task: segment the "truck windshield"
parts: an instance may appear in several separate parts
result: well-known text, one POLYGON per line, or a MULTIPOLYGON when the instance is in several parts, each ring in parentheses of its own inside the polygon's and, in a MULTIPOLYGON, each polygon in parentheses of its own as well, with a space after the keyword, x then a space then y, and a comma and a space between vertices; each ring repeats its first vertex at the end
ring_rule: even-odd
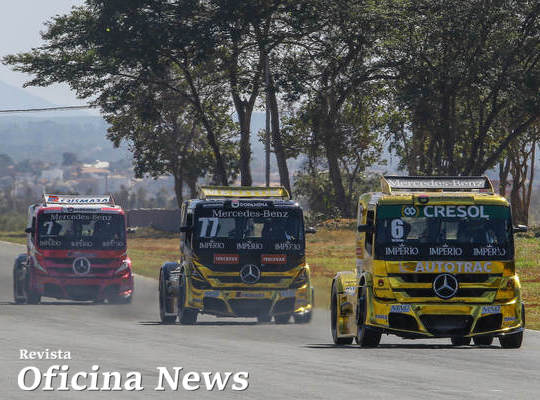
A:
POLYGON ((303 218, 300 210, 288 208, 262 209, 247 209, 237 208, 233 209, 215 208, 199 209, 195 220, 195 230, 196 248, 201 249, 252 250, 298 250, 303 249, 304 237, 303 218))
POLYGON ((123 215, 117 214, 82 213, 45 213, 38 216, 38 227, 37 244, 40 249, 77 249, 82 250, 86 249, 97 250, 116 250, 125 249, 126 245, 125 230, 125 220, 123 215))
POLYGON ((509 208, 504 206, 478 205, 382 205, 377 208, 377 216, 375 246, 375 255, 376 259, 399 260, 422 260, 451 259, 474 260, 504 260, 513 258, 513 246, 512 227, 509 208))

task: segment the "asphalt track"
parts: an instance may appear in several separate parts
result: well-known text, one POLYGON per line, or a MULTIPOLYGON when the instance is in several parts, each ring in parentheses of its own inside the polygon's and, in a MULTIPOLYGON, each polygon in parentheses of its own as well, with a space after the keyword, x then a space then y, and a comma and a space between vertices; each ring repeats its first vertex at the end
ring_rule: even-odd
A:
POLYGON ((540 332, 527 330, 523 347, 518 350, 502 350, 496 340, 491 347, 451 347, 448 340, 404 340, 386 335, 377 349, 361 349, 354 346, 336 347, 332 344, 329 329, 329 312, 316 309, 314 320, 310 325, 258 325, 249 319, 218 319, 204 315, 197 326, 160 326, 157 309, 157 282, 137 276, 134 302, 129 305, 98 305, 44 299, 44 305, 13 305, 12 300, 12 266, 15 255, 24 251, 22 246, 0 242, 0 399, 144 399, 148 398, 165 399, 205 398, 222 399, 347 399, 355 398, 384 399, 472 399, 540 399, 540 332), (22 368, 33 365, 44 371, 52 364, 68 364, 71 372, 91 371, 91 365, 98 364, 101 371, 141 371, 145 390, 138 392, 66 392, 22 391, 17 384, 17 375, 22 368), (157 366, 183 367, 185 371, 249 371, 249 388, 242 392, 227 390, 223 392, 200 390, 189 392, 184 390, 159 392, 153 391, 157 381, 157 366), (19 360, 19 349, 42 351, 47 348, 71 351, 72 359, 67 361, 41 360, 19 360))

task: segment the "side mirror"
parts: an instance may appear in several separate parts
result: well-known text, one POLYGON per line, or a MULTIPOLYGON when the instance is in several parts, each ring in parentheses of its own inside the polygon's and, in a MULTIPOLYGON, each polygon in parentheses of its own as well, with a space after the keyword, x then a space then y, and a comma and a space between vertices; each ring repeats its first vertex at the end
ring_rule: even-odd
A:
POLYGON ((318 231, 313 227, 308 227, 305 229, 305 233, 308 234, 314 234, 318 231))
POLYGON ((528 227, 525 225, 521 225, 521 224, 514 227, 513 228, 513 232, 515 233, 522 232, 526 232, 528 231, 528 227))
POLYGON ((28 227, 25 229, 25 233, 31 234, 34 233, 34 228, 32 227, 28 227))
POLYGON ((180 227, 180 232, 187 233, 187 232, 191 232, 193 228, 192 226, 185 225, 180 227))
POLYGON ((363 225, 358 225, 357 230, 358 228, 358 232, 363 233, 372 233, 373 230, 373 226, 372 225, 362 224, 363 225))

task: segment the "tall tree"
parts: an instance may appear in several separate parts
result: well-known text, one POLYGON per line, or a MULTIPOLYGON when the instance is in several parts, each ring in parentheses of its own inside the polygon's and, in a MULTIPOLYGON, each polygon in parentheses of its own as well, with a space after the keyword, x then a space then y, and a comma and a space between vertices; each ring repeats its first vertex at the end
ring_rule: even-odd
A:
MULTIPOLYGON (((204 134, 202 124, 191 102, 177 95, 175 91, 155 85, 144 86, 140 85, 130 96, 122 110, 105 115, 110 125, 108 136, 117 147, 121 141, 127 141, 134 156, 136 177, 142 177, 147 174, 156 178, 169 173, 174 179, 174 187, 179 208, 182 204, 184 184, 188 186, 192 198, 196 196, 196 184, 198 179, 209 175, 217 179, 210 147, 204 134)), ((236 148, 231 138, 234 127, 229 115, 227 104, 213 104, 211 118, 221 144, 222 153, 227 155, 227 159, 232 159, 236 148)), ((234 173, 236 165, 231 165, 226 167, 230 173, 234 173)), ((234 179, 234 175, 226 178, 234 179)))
POLYGON ((524 133, 540 116, 540 35, 539 20, 540 4, 536 1, 490 1, 476 0, 468 2, 450 1, 414 0, 399 3, 398 11, 402 17, 396 22, 397 40, 387 41, 388 57, 398 61, 399 79, 394 87, 394 101, 405 122, 394 131, 400 154, 410 174, 479 175, 494 166, 510 143, 524 133), (498 129, 502 125, 512 128, 507 130, 498 129))
POLYGON ((291 100, 301 100, 310 106, 303 108, 309 110, 313 140, 321 146, 325 156, 336 205, 344 216, 351 216, 351 208, 347 195, 340 160, 344 149, 343 144, 347 142, 346 131, 339 128, 340 121, 346 105, 355 94, 362 93, 362 89, 371 83, 392 76, 387 64, 380 56, 380 46, 385 35, 389 30, 392 19, 385 15, 384 11, 376 1, 347 0, 331 3, 321 0, 300 2, 293 27, 304 34, 300 38, 290 41, 283 51, 286 55, 283 60, 284 67, 281 77, 281 83, 290 94, 291 100))

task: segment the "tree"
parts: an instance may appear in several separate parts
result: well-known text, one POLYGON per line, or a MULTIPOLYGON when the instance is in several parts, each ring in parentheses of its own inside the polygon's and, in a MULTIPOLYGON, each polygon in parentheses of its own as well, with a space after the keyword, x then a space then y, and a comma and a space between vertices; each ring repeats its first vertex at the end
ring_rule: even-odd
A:
POLYGON ((512 213, 515 223, 528 225, 529 219, 529 213, 534 185, 536 153, 538 143, 540 142, 540 128, 538 124, 530 126, 525 134, 514 140, 507 149, 505 159, 500 162, 499 166, 500 188, 500 194, 504 196, 508 194, 506 189, 510 181, 510 190, 509 197, 512 209, 512 213))
MULTIPOLYGON (((196 196, 196 183, 198 179, 209 174, 216 177, 212 155, 197 113, 190 102, 176 95, 176 91, 156 85, 140 85, 135 92, 131 92, 130 96, 124 94, 125 105, 120 112, 106 114, 106 119, 111 125, 108 131, 108 136, 117 147, 121 141, 127 141, 134 156, 135 164, 135 175, 140 178, 148 174, 156 178, 165 174, 173 175, 178 206, 180 208, 183 200, 183 187, 185 183, 190 189, 192 198, 196 196)), ((227 105, 213 104, 212 122, 225 137, 219 137, 222 149, 229 159, 233 159, 235 145, 230 139, 235 128, 227 112, 227 105)), ((227 167, 228 171, 233 172, 236 168, 232 165, 227 167)))
POLYGON ((294 27, 304 34, 285 47, 280 83, 288 93, 291 101, 301 100, 304 104, 303 112, 308 113, 302 118, 310 123, 312 145, 306 147, 313 149, 319 149, 323 151, 334 196, 334 201, 343 216, 351 216, 352 210, 343 176, 342 159, 346 151, 345 145, 348 141, 350 130, 341 128, 340 124, 351 116, 343 117, 347 105, 356 111, 362 102, 359 98, 359 93, 366 94, 370 92, 370 85, 380 80, 392 77, 387 64, 380 56, 380 44, 391 24, 391 19, 386 18, 382 9, 373 1, 344 1, 336 3, 321 1, 303 1, 299 7, 294 27))
POLYGON ((386 42, 387 58, 395 60, 399 78, 393 88, 392 100, 404 123, 394 126, 394 144, 410 174, 438 175, 479 175, 495 165, 509 144, 527 131, 540 115, 540 47, 538 18, 540 3, 531 1, 518 1, 499 2, 478 0, 469 2, 420 0, 401 2, 398 9, 401 17, 397 22, 395 40, 386 42), (503 130, 500 126, 511 127, 503 130))
POLYGON ((336 201, 335 183, 332 179, 329 166, 326 147, 326 140, 321 140, 317 132, 312 129, 318 119, 317 106, 297 111, 296 117, 288 119, 284 126, 284 135, 291 141, 288 145, 292 147, 296 146, 308 157, 303 170, 295 175, 295 194, 306 201, 312 210, 328 216, 351 217, 355 212, 355 196, 373 184, 365 170, 379 161, 383 143, 379 139, 379 134, 384 125, 384 115, 380 114, 377 103, 379 97, 375 95, 369 96, 367 92, 355 92, 345 103, 336 118, 336 123, 334 134, 340 138, 334 150, 337 157, 339 174, 342 179, 346 208, 342 208, 336 201))

